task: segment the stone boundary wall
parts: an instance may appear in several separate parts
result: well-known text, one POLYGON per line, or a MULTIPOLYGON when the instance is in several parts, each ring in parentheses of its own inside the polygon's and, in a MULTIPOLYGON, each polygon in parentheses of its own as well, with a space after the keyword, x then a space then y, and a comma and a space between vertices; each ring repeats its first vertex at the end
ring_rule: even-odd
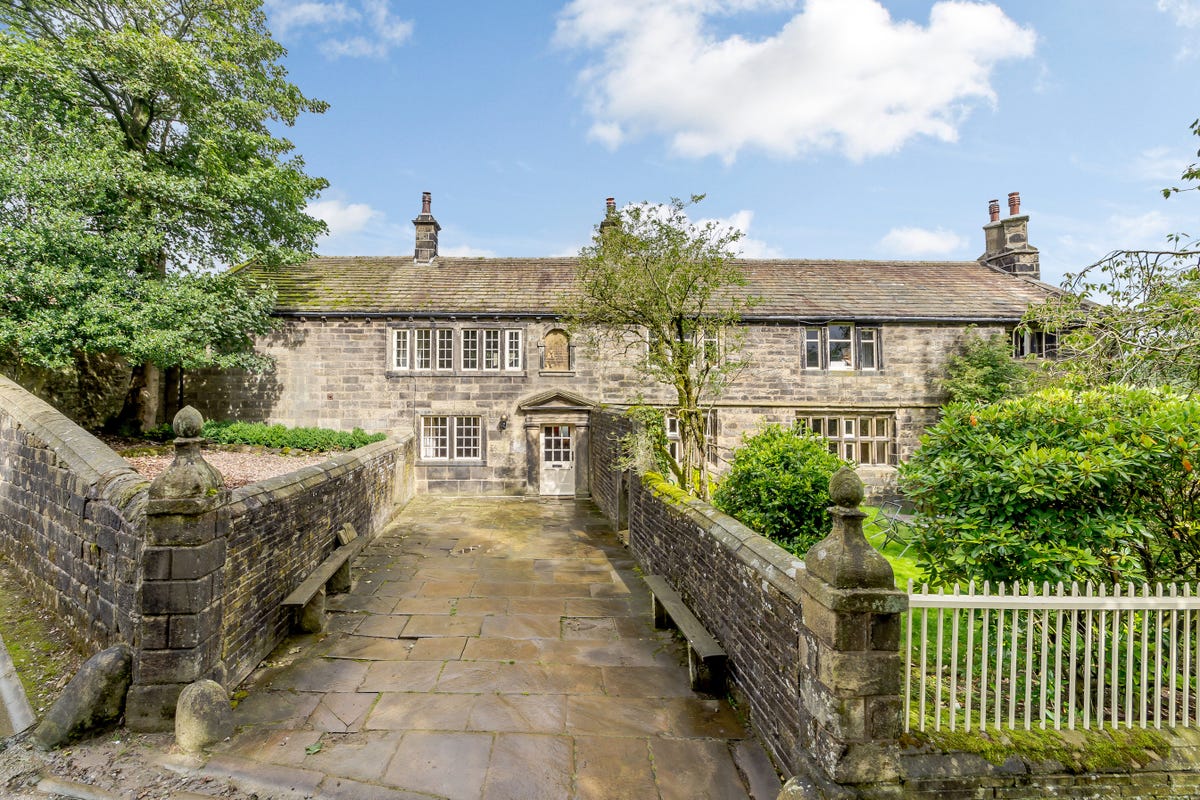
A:
POLYGON ((754 732, 788 774, 798 772, 812 743, 799 692, 801 611, 799 590, 794 575, 805 568, 803 562, 730 517, 697 500, 688 498, 655 476, 632 480, 629 507, 630 549, 647 574, 663 574, 708 631, 718 639, 728 654, 730 684, 749 710, 754 732))
POLYGON ((344 523, 352 523, 360 536, 373 537, 400 507, 414 496, 415 437, 400 440, 388 439, 332 458, 326 462, 233 490, 229 501, 225 561, 218 600, 223 604, 222 654, 228 687, 242 681, 288 633, 290 616, 279 604, 336 546, 336 533, 344 523))
POLYGON ((627 490, 625 474, 616 467, 619 459, 620 439, 633 430, 633 423, 628 417, 613 411, 602 411, 591 414, 591 433, 590 482, 592 500, 616 527, 622 527, 623 517, 627 517, 627 496, 621 496, 627 490))
MULTIPOLYGON (((934 747, 912 748, 902 751, 900 761, 902 778, 899 784, 860 787, 860 800, 1032 800, 1048 797, 1084 800, 1192 800, 1200 795, 1200 729, 1181 729, 1170 731, 1163 729, 1162 733, 1171 746, 1171 752, 1163 758, 1147 750, 1144 764, 1129 764, 1119 770, 1091 773, 1070 773, 1057 762, 1034 762, 1014 755, 1000 765, 992 764, 977 754, 957 752, 940 752, 934 747)), ((1063 742, 1069 747, 1084 736, 1063 731, 1063 742)))
POLYGON ((111 449, 49 405, 6 378, 0 380, 0 551, 14 566, 37 600, 57 615, 82 649, 97 650, 134 639, 136 599, 149 483, 111 449))

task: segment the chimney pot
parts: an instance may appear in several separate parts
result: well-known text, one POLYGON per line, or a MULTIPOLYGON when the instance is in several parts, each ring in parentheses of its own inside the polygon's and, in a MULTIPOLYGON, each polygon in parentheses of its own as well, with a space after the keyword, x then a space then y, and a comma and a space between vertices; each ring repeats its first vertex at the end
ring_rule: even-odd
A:
POLYGON ((431 214, 431 192, 426 191, 422 193, 422 214, 431 214))
POLYGON ((1000 218, 1000 205, 998 199, 989 200, 989 214, 991 222, 997 222, 1000 218))
POLYGON ((1008 194, 1008 203, 1010 216, 1015 216, 1020 214, 1020 196, 1019 192, 1012 192, 1008 194))
POLYGON ((609 196, 606 200, 606 213, 611 213, 615 212, 616 208, 615 198, 609 196))

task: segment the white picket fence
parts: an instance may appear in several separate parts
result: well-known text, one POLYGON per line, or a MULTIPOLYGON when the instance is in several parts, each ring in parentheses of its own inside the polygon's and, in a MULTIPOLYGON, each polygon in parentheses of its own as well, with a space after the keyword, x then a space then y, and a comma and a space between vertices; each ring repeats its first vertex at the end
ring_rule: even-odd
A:
POLYGON ((905 729, 1048 729, 1200 726, 1200 650, 1200 586, 1072 586, 970 585, 963 591, 915 592, 910 580, 905 653, 905 729))

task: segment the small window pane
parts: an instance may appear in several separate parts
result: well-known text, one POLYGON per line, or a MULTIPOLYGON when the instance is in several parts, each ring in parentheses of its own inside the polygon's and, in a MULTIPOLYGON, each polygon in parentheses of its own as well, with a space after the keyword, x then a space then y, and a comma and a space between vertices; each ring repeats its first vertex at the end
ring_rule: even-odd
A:
POLYGON ((501 363, 501 358, 500 354, 501 350, 500 337, 501 332, 498 330, 484 330, 483 356, 483 368, 486 370, 496 370, 500 369, 501 363))
POLYGON ((470 460, 479 460, 481 456, 481 417, 455 417, 455 459, 470 460))
POLYGON ((394 359, 393 365, 395 369, 408 369, 410 365, 410 332, 407 330, 395 330, 394 333, 393 353, 394 359))
POLYGON ((479 330, 464 330, 462 334, 462 352, 461 357, 462 369, 467 370, 475 370, 479 368, 479 330))
POLYGON ((445 416, 427 416, 422 419, 422 434, 421 438, 422 452, 422 457, 426 459, 447 459, 449 455, 449 418, 445 416))
POLYGON ((877 330, 869 328, 867 329, 860 329, 860 368, 866 370, 872 370, 877 368, 877 330))
POLYGON ((519 330, 510 330, 506 332, 506 369, 513 370, 520 370, 522 367, 522 332, 519 330))
POLYGON ((805 368, 810 369, 821 369, 820 329, 814 328, 807 328, 805 331, 805 368))
POLYGON ((453 370, 453 342, 454 332, 451 330, 437 330, 437 370, 453 370))
POLYGON ((829 369, 853 369, 853 327, 848 325, 829 325, 828 333, 829 369))
POLYGON ((416 330, 415 347, 415 368, 421 370, 427 370, 431 368, 432 360, 432 331, 428 329, 416 330))
POLYGON ((566 464, 572 462, 571 439, 571 430, 569 426, 544 426, 543 433, 544 463, 566 464))

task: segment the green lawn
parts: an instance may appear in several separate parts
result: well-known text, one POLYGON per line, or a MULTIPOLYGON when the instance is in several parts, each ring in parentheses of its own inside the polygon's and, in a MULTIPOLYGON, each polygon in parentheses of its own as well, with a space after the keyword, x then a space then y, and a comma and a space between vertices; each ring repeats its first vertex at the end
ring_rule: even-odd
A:
POLYGON ((903 555, 899 555, 905 546, 891 541, 883 549, 878 548, 883 538, 877 536, 878 528, 872 521, 877 511, 876 507, 862 506, 861 510, 869 515, 864 524, 864 532, 867 536, 869 541, 879 549, 892 566, 898 588, 906 589, 909 578, 919 585, 922 571, 913 557, 911 549, 903 555))

